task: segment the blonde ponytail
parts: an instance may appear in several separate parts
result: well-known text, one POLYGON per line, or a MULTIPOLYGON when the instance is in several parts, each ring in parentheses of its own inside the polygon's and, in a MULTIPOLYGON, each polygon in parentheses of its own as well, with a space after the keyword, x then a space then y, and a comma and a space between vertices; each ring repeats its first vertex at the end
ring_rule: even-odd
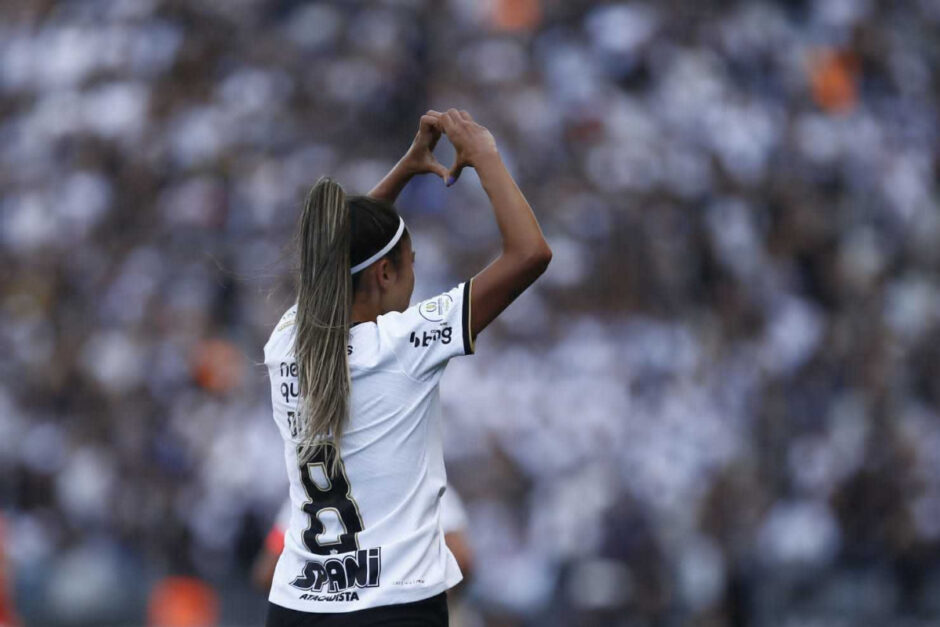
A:
MULTIPOLYGON (((297 364, 300 387, 300 415, 303 434, 298 456, 302 462, 308 461, 322 443, 333 442, 338 450, 339 442, 349 411, 350 378, 347 353, 353 287, 350 272, 350 214, 345 192, 332 178, 324 177, 317 181, 305 200, 299 226, 300 272, 294 344, 294 356, 297 364)), ((329 472, 335 471, 339 455, 333 455, 329 472)))

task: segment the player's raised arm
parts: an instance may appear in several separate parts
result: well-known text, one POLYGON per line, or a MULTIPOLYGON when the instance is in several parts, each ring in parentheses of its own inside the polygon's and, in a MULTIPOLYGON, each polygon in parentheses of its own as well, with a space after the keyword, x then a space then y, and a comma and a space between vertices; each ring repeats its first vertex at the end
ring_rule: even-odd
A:
POLYGON ((502 239, 502 250, 499 257, 473 278, 470 293, 470 327, 473 338, 488 325, 545 271, 552 257, 552 252, 527 201, 502 162, 492 134, 485 128, 475 122, 467 112, 451 109, 439 116, 441 127, 458 152, 447 184, 453 184, 463 168, 469 166, 475 169, 490 200, 502 239))

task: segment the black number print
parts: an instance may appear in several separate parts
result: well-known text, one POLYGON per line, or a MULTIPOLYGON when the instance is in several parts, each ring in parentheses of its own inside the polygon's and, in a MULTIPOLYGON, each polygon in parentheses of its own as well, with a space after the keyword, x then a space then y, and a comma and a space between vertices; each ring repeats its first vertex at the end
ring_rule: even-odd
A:
POLYGON ((308 550, 315 554, 326 555, 350 552, 358 549, 357 534, 364 529, 358 507, 351 494, 351 490, 342 460, 338 460, 336 473, 331 475, 328 471, 337 452, 333 443, 325 443, 317 448, 316 452, 310 460, 300 466, 301 480, 308 499, 303 508, 310 518, 310 523, 303 534, 303 541, 308 550), (331 513, 344 528, 337 538, 323 538, 326 528, 323 518, 331 513), (315 480, 315 476, 320 479, 320 484, 315 480))

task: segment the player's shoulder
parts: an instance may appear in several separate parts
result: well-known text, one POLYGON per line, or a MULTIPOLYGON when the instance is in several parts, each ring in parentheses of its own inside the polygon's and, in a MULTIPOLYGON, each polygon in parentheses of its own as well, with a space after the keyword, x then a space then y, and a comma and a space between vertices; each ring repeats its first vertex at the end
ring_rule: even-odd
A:
POLYGON ((286 310, 276 325, 272 334, 283 331, 295 325, 298 305, 297 303, 296 303, 286 310))
POLYGON ((270 357, 274 353, 281 354, 290 349, 292 343, 292 339, 296 323, 297 307, 296 303, 286 310, 274 327, 268 340, 264 348, 266 358, 270 357))
POLYGON ((347 350, 348 361, 350 369, 354 376, 359 372, 376 368, 385 369, 389 367, 387 362, 392 359, 393 353, 388 343, 384 341, 377 321, 372 321, 355 323, 351 325, 347 350))
POLYGON ((465 282, 462 282, 450 289, 425 299, 401 312, 393 311, 383 314, 376 319, 379 329, 394 328, 403 325, 412 326, 416 324, 442 324, 453 314, 453 310, 460 305, 464 292, 465 282))
POLYGON ((440 373, 450 358, 460 354, 472 354, 472 347, 463 338, 465 311, 465 282, 461 282, 450 289, 436 294, 413 305, 402 311, 391 311, 379 316, 376 321, 376 337, 383 353, 394 354, 401 369, 409 376, 422 382, 435 380, 430 374, 440 373))

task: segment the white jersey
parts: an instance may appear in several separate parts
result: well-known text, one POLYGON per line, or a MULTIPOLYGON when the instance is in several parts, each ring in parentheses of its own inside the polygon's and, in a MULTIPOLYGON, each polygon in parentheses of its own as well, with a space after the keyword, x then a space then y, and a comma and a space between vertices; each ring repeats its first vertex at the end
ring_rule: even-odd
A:
POLYGON ((457 584, 463 578, 453 556, 446 547, 441 526, 440 503, 446 484, 441 439, 439 381, 450 358, 474 352, 470 332, 470 281, 401 312, 391 312, 351 327, 347 351, 351 378, 350 415, 339 443, 340 467, 335 476, 325 474, 336 449, 325 446, 301 469, 297 453, 301 430, 297 415, 299 385, 293 353, 295 306, 284 314, 265 347, 265 360, 271 380, 274 419, 285 442, 285 457, 290 485, 291 516, 282 553, 277 564, 269 600, 282 607, 306 612, 349 612, 377 606, 405 603, 429 598, 457 584))
MULTIPOLYGON (((467 523, 467 515, 462 499, 452 485, 448 483, 445 491, 440 500, 441 510, 440 514, 442 531, 446 534, 465 530, 467 523)), ((293 505, 288 498, 277 512, 272 529, 280 534, 284 534, 289 526, 293 505)))

